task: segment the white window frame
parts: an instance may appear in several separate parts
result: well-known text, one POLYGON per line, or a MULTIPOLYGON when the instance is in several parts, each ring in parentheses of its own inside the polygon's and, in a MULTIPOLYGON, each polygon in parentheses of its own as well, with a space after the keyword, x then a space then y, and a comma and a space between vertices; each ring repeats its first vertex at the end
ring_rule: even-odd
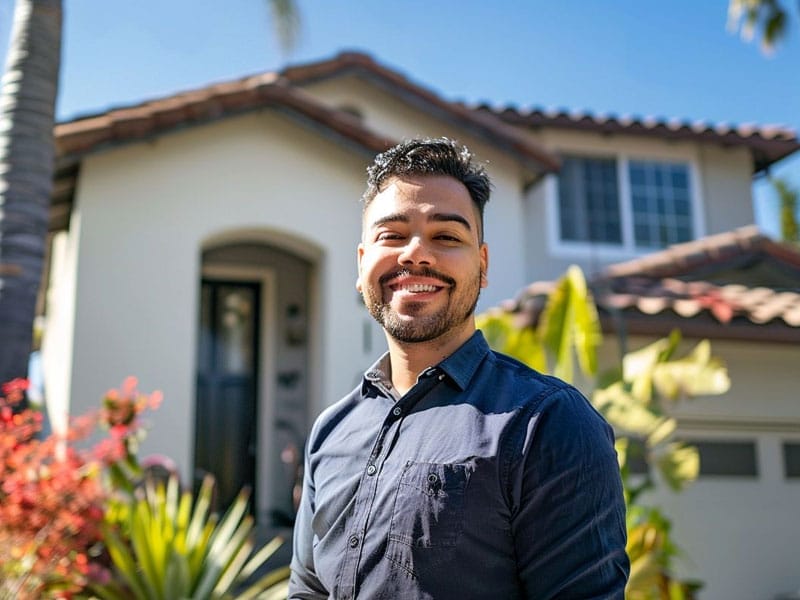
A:
POLYGON ((697 239, 705 235, 705 224, 704 203, 701 192, 702 188, 699 161, 696 153, 666 149, 664 151, 628 152, 601 151, 576 147, 565 147, 554 150, 560 154, 590 159, 616 159, 617 168, 622 244, 613 244, 601 242, 579 242, 562 240, 560 234, 559 175, 548 175, 544 182, 548 218, 547 223, 548 247, 551 254, 559 257, 581 259, 591 256, 606 261, 618 261, 649 254, 660 249, 636 246, 634 239, 632 202, 629 175, 629 161, 641 161, 685 164, 687 167, 692 215, 692 238, 697 239))

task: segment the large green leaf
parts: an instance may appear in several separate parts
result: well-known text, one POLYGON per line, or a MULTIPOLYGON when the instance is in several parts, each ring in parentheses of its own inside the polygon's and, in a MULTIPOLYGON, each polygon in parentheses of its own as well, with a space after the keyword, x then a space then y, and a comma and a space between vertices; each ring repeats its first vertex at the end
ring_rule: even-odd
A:
POLYGON ((680 491, 697 478, 699 471, 700 461, 698 452, 696 448, 679 442, 675 442, 668 445, 666 451, 658 457, 656 463, 663 478, 670 488, 676 491, 680 491))
POLYGON ((495 310, 481 314, 476 317, 476 326, 482 330, 487 341, 491 347, 517 359, 534 369, 544 373, 547 369, 547 362, 544 347, 535 329, 531 327, 521 327, 514 323, 514 316, 506 311, 495 310))
POLYGON ((631 386, 633 396, 645 403, 650 403, 653 396, 653 389, 652 385, 653 371, 658 363, 669 359, 680 341, 680 333, 674 330, 668 338, 662 338, 636 351, 627 353, 623 358, 623 380, 631 386))
POLYGON ((596 391, 593 395, 593 404, 615 428, 620 434, 633 435, 637 437, 647 437, 663 423, 665 418, 655 413, 629 392, 626 386, 621 382, 617 382, 606 388, 596 391))
POLYGON ((574 378, 574 366, 573 356, 577 356, 579 365, 584 374, 594 376, 597 371, 597 350, 602 340, 598 314, 581 269, 573 265, 558 282, 549 297, 539 323, 540 334, 545 346, 555 357, 554 375, 571 383, 574 378))
POLYGON ((654 386, 662 397, 673 400, 683 397, 703 395, 718 395, 727 392, 730 387, 730 380, 725 366, 721 361, 711 356, 711 347, 707 339, 699 342, 692 352, 684 358, 659 364, 654 368, 652 377, 654 386))

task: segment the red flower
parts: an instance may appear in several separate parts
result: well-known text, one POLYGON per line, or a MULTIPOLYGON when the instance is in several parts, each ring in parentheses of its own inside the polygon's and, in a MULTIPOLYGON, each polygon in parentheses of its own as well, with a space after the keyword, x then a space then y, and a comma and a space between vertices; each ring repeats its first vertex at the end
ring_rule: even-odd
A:
POLYGON ((108 487, 109 478, 105 477, 106 468, 122 461, 135 460, 135 445, 128 446, 131 437, 137 433, 139 415, 147 408, 154 408, 160 401, 160 394, 145 395, 136 391, 136 379, 130 378, 123 383, 122 390, 109 392, 103 400, 103 410, 72 419, 66 434, 41 440, 36 437, 42 426, 42 414, 29 408, 14 413, 12 406, 24 397, 27 381, 17 380, 1 386, 6 398, 0 397, 0 581, 25 572, 25 588, 18 591, 17 598, 55 597, 72 598, 91 581, 108 580, 109 571, 101 565, 94 564, 87 552, 101 541, 101 526, 112 489, 108 487), (99 421, 109 427, 108 435, 92 446, 81 443, 94 433, 99 421), (56 592, 46 586, 57 582, 64 592, 56 592))

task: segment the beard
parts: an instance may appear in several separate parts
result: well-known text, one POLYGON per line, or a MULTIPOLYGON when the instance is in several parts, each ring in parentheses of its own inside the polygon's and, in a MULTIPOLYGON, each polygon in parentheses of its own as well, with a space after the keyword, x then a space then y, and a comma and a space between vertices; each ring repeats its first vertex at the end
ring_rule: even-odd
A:
POLYGON ((479 270, 475 277, 467 279, 461 289, 453 279, 428 268, 413 272, 405 271, 412 275, 436 278, 448 284, 447 290, 448 298, 445 306, 430 314, 419 314, 424 310, 427 303, 410 301, 406 302, 406 315, 402 316, 393 309, 390 304, 383 300, 383 283, 403 273, 391 273, 381 277, 377 286, 364 286, 363 299, 370 314, 392 338, 404 343, 419 343, 434 340, 457 328, 473 316, 479 297, 481 288, 481 275, 479 270))

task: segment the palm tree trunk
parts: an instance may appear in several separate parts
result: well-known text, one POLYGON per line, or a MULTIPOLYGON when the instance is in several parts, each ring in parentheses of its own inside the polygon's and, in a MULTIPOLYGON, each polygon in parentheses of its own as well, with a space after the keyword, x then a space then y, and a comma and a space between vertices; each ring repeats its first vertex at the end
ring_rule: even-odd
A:
POLYGON ((5 74, 0 85, 0 383, 16 377, 25 377, 32 340, 34 312, 41 278, 45 249, 55 152, 53 134, 61 46, 62 0, 17 0, 5 74))

